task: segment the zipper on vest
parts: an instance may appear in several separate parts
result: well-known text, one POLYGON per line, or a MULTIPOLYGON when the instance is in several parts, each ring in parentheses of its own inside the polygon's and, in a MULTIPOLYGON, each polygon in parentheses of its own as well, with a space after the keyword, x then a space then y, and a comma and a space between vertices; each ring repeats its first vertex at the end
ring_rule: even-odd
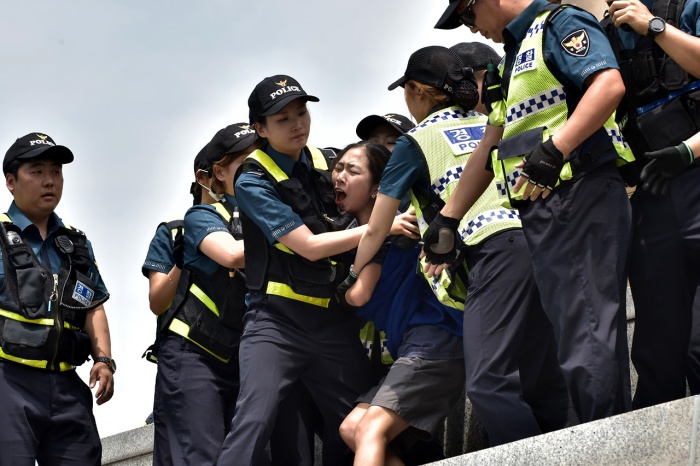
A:
POLYGON ((50 310, 55 303, 57 308, 56 310, 54 319, 57 329, 57 334, 54 353, 51 363, 47 368, 49 369, 53 369, 55 365, 59 350, 61 336, 63 324, 60 317, 60 308, 58 305, 58 284, 59 278, 58 274, 53 274, 54 283, 54 287, 49 299, 50 300, 49 305, 50 310))

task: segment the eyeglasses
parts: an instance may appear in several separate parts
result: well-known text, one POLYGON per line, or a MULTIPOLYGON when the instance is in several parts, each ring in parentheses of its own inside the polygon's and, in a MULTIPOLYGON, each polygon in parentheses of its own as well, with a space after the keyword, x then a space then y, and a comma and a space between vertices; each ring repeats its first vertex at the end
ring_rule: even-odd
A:
POLYGON ((474 27, 475 16, 473 12, 473 7, 477 0, 470 0, 467 5, 466 8, 459 17, 459 21, 464 25, 470 29, 474 27))

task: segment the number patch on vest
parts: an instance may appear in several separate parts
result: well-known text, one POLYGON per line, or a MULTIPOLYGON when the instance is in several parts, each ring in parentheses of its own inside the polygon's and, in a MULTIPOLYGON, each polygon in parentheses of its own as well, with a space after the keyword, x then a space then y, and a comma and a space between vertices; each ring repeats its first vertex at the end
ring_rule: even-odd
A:
POLYGON ((485 127, 482 125, 469 125, 471 126, 456 127, 443 130, 442 133, 450 147, 452 151, 455 155, 460 155, 473 152, 483 137, 485 127))
POLYGON ((525 51, 517 55, 513 70, 512 77, 524 72, 536 70, 536 53, 534 48, 525 51))
POLYGON ((72 294, 72 298, 83 305, 83 306, 88 307, 93 300, 94 295, 94 291, 78 280, 72 294))
POLYGON ((566 52, 573 56, 582 57, 586 56, 589 49, 589 38, 587 33, 584 29, 580 29, 566 36, 560 43, 566 52))

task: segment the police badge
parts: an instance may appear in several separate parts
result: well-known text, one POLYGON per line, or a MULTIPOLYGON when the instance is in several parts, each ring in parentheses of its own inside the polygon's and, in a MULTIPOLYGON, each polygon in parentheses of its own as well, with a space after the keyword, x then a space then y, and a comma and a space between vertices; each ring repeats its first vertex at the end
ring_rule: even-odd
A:
POLYGON ((573 56, 582 57, 586 56, 589 49, 589 38, 587 33, 584 29, 580 29, 566 36, 561 42, 561 44, 565 51, 573 56))

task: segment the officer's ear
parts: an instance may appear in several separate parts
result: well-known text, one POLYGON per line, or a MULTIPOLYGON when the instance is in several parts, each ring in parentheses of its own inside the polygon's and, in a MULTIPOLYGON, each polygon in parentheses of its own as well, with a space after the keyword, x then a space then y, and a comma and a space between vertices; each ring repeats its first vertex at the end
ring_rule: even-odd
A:
POLYGON ((255 121, 254 126, 256 132, 260 138, 267 138, 266 125, 260 122, 256 122, 255 121))
POLYGON ((16 179, 15 175, 12 173, 7 173, 6 176, 6 186, 11 194, 14 196, 14 192, 16 179))
POLYGON ((219 165, 216 164, 212 167, 215 178, 220 181, 225 181, 225 179, 224 168, 219 165))

